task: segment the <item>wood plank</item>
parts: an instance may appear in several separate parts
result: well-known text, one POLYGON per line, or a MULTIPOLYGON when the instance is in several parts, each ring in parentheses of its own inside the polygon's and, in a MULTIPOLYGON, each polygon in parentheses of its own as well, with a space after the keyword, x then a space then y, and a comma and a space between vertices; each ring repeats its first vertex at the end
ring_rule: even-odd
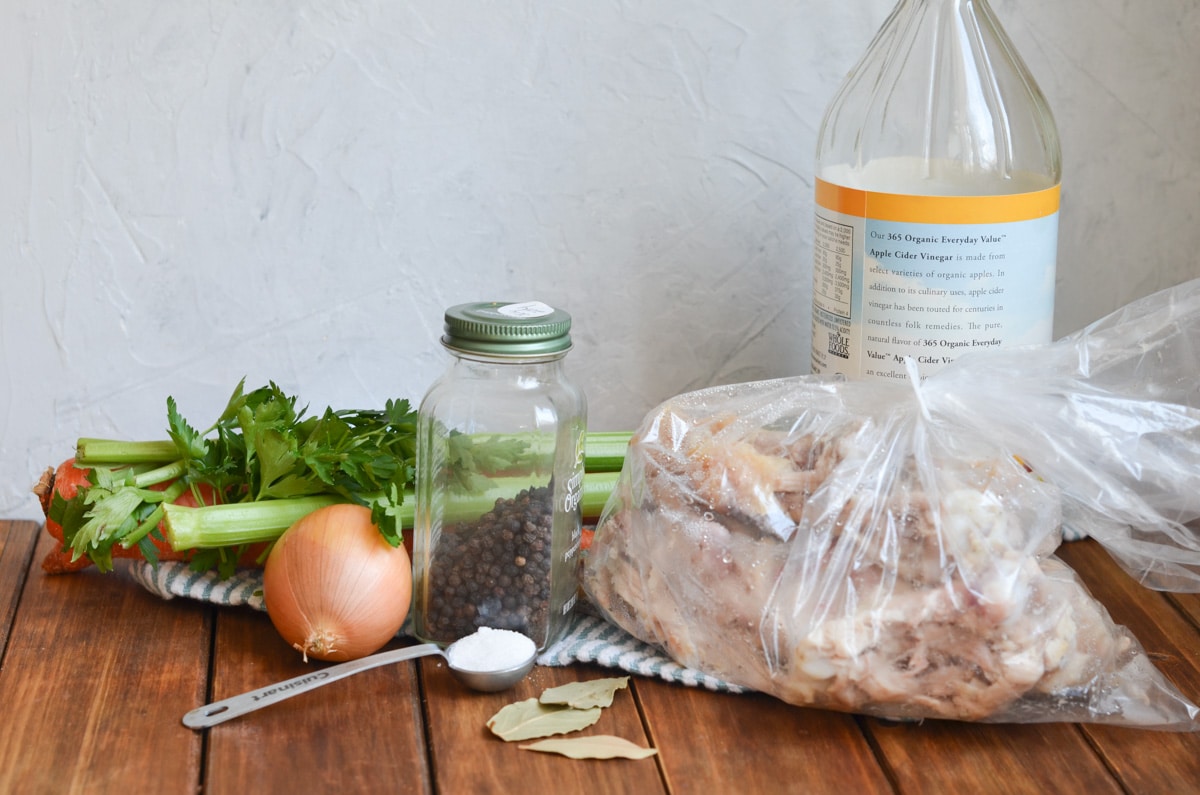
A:
MULTIPOLYGON (((119 792, 196 793, 199 779, 201 741, 180 723, 181 714, 205 692, 211 611, 199 604, 167 604, 144 590, 121 571, 102 575, 94 570, 68 575, 48 576, 35 567, 27 577, 0 673, 0 698, 5 718, 0 723, 0 792, 47 793, 119 792)), ((38 561, 53 546, 53 539, 41 533, 36 554, 38 561)))
MULTIPOLYGON (((1064 545, 1059 554, 1077 573, 1100 602, 1105 605, 1114 620, 1130 629, 1146 650, 1157 667, 1195 704, 1200 697, 1200 635, 1195 626, 1178 611, 1164 594, 1148 590, 1121 571, 1099 544, 1091 540, 1064 545)), ((1114 728, 1103 726, 1084 726, 1085 731, 1129 793, 1156 793, 1180 791, 1181 782, 1200 783, 1200 734, 1114 728)))
POLYGON ((639 677, 636 690, 655 746, 660 749, 661 763, 671 793, 708 792, 787 793, 804 791, 807 795, 893 792, 890 784, 852 716, 828 711, 800 708, 763 694, 726 694, 639 677))
POLYGON ((20 595, 37 541, 38 526, 34 522, 6 521, 0 520, 0 660, 2 660, 20 595))
MULTIPOLYGON (((210 728, 204 790, 209 795, 257 793, 348 792, 429 793, 431 789, 415 664, 406 662, 367 671, 210 728)), ((218 615, 212 692, 207 701, 196 701, 188 709, 325 667, 329 664, 303 661, 300 654, 288 646, 277 633, 266 614, 246 608, 223 608, 218 615)))
POLYGON ((1187 593, 1185 594, 1169 594, 1168 598, 1189 620, 1200 632, 1200 594, 1194 593, 1187 593))
MULTIPOLYGON (((656 756, 641 760, 573 760, 557 755, 521 750, 518 743, 504 743, 486 728, 488 719, 507 704, 539 696, 544 689, 575 681, 623 675, 601 666, 538 667, 519 685, 502 693, 480 693, 468 690, 458 683, 440 658, 421 659, 421 671, 425 688, 430 749, 437 773, 436 790, 447 793, 587 793, 591 795, 664 792, 656 756)), ((576 735, 605 734, 620 736, 644 747, 649 745, 631 689, 618 691, 612 706, 605 709, 598 723, 576 735)), ((639 686, 631 678, 631 687, 639 686)))
MULTIPOLYGON (((163 601, 145 592, 124 573, 45 576, 37 564, 53 543, 33 522, 0 522, 0 705, 0 792, 45 793, 97 791, 210 793, 281 792, 313 787, 337 791, 438 792, 833 792, 1060 792, 1178 792, 1183 782, 1200 782, 1200 735, 1088 725, 995 726, 936 721, 902 724, 792 707, 762 695, 727 695, 636 677, 590 733, 616 734, 660 750, 649 760, 578 761, 521 750, 490 735, 485 722, 499 707, 559 683, 618 674, 599 665, 541 669, 507 694, 479 694, 461 688, 438 658, 373 670, 198 734, 180 725, 183 713, 200 704, 313 669, 281 641, 265 615, 245 608, 221 609, 185 600, 163 601), (215 656, 212 693, 206 685, 211 645, 215 656)), ((1131 629, 1166 676, 1193 702, 1200 698, 1200 595, 1150 592, 1122 573, 1095 542, 1075 542, 1061 552, 1117 620, 1131 629)))
POLYGON ((1063 724, 998 725, 929 720, 921 723, 898 723, 864 718, 864 724, 883 755, 900 791, 904 793, 1027 793, 1040 795, 1047 792, 1121 793, 1121 789, 1076 726, 1063 724))

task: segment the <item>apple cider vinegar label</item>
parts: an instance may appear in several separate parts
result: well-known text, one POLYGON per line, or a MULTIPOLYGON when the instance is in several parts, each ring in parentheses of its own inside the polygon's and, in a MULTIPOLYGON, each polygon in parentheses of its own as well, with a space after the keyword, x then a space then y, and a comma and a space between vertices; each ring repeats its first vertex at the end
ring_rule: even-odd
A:
POLYGON ((922 376, 928 376, 967 351, 1050 342, 1052 331, 1060 187, 1003 195, 917 196, 846 188, 821 179, 817 181, 813 268, 812 373, 843 374, 853 379, 906 378, 905 357, 916 359, 922 376))

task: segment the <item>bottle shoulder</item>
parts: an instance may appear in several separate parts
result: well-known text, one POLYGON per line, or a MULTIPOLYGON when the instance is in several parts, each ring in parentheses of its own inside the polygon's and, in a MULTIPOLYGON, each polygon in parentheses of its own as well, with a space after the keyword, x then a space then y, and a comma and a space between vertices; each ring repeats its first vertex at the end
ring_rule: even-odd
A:
POLYGON ((930 2, 900 4, 871 43, 862 59, 851 71, 827 109, 818 137, 818 177, 832 167, 850 173, 861 182, 876 178, 917 180, 914 193, 933 192, 925 180, 951 182, 980 179, 1035 181, 1044 186, 1056 185, 1061 177, 1061 152, 1057 129, 1050 107, 1028 67, 986 3, 930 2), (895 165, 901 158, 931 163, 934 174, 906 174, 895 165), (893 165, 871 171, 870 164, 888 158, 893 165))

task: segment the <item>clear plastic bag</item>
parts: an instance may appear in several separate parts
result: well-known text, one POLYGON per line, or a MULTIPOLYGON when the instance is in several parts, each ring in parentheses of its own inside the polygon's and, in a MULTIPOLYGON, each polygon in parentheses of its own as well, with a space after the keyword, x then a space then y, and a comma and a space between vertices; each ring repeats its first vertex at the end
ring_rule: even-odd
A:
POLYGON ((616 490, 601 519, 584 567, 584 590, 606 618, 685 665, 792 702, 895 719, 943 718, 995 722, 1076 721, 1194 731, 1198 710, 1155 669, 1130 631, 1117 625, 1054 552, 1066 532, 1093 536, 1147 587, 1200 592, 1200 533, 1188 526, 1200 516, 1200 280, 1148 297, 1055 344, 967 355, 920 384, 834 381, 803 377, 712 388, 677 396, 650 413, 636 433, 616 490))

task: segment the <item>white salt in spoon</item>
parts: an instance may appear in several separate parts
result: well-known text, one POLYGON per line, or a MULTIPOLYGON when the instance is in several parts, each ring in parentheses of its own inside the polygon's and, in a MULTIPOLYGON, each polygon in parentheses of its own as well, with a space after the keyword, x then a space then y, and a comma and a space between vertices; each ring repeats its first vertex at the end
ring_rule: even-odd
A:
POLYGON ((483 692, 497 692, 511 687, 523 679, 533 668, 537 654, 533 641, 528 641, 529 655, 515 665, 505 663, 503 668, 488 670, 472 670, 453 663, 455 647, 467 641, 474 642, 478 634, 454 642, 444 651, 435 644, 424 644, 383 652, 308 673, 271 685, 250 691, 189 711, 182 719, 184 725, 193 729, 207 728, 345 678, 356 673, 389 664, 435 654, 443 656, 456 679, 469 688, 483 692))

